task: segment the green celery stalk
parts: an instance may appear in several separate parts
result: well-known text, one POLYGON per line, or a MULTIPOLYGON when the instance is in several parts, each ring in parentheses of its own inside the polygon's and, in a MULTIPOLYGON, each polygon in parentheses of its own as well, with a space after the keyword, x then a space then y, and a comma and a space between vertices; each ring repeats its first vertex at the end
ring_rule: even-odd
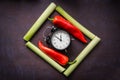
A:
POLYGON ((76 60, 75 58, 76 62, 68 67, 64 72, 63 74, 66 76, 69 76, 75 69, 84 59, 90 52, 97 44, 100 40, 101 39, 96 36, 85 48, 76 58, 76 60))
POLYGON ((81 30, 81 32, 82 32, 88 37, 91 39, 92 39, 96 36, 94 34, 84 27, 72 17, 64 10, 62 10, 64 9, 59 6, 57 6, 56 9, 56 11, 62 15, 64 17, 70 22, 81 30))
POLYGON ((47 62, 56 69, 60 72, 62 72, 66 69, 61 66, 59 64, 49 57, 44 53, 37 47, 35 45, 28 41, 26 44, 27 47, 29 48, 39 56, 47 62))
POLYGON ((56 5, 53 3, 51 3, 47 8, 38 19, 29 30, 25 35, 23 38, 24 40, 29 41, 32 37, 37 31, 40 27, 45 21, 46 19, 47 21, 47 19, 50 15, 55 9, 56 5))

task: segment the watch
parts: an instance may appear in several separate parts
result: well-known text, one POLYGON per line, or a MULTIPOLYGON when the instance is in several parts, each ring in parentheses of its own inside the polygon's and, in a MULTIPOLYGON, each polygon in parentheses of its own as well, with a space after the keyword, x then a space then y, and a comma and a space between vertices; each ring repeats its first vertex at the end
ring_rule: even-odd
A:
POLYGON ((52 34, 51 39, 51 43, 54 48, 58 50, 64 50, 69 46, 71 41, 69 33, 65 32, 67 31, 61 30, 57 30, 52 34))

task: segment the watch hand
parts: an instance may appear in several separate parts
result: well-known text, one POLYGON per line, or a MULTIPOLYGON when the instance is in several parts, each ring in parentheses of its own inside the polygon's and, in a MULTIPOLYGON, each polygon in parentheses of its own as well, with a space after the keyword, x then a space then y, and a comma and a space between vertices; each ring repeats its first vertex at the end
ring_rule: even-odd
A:
POLYGON ((54 36, 61 41, 62 41, 58 36, 54 36))
POLYGON ((60 35, 60 39, 62 42, 62 35, 60 35))

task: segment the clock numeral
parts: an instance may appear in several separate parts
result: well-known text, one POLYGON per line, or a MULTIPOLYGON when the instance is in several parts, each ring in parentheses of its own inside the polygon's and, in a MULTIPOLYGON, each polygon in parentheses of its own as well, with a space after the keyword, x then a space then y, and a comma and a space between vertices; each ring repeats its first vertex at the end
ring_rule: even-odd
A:
POLYGON ((56 42, 52 43, 55 44, 56 44, 56 42))
POLYGON ((61 48, 61 46, 58 47, 61 48))

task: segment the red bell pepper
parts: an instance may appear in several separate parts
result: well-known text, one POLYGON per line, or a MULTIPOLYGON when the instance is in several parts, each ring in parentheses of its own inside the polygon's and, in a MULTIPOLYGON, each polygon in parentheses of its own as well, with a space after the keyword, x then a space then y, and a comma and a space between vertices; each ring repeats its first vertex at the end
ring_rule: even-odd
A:
POLYGON ((69 58, 61 53, 49 48, 44 46, 40 40, 38 43, 38 47, 46 54, 54 60, 63 66, 64 66, 68 63, 69 59, 69 58))
POLYGON ((87 41, 84 36, 80 30, 81 29, 79 29, 75 26, 73 25, 68 21, 61 16, 58 15, 53 18, 54 19, 49 18, 47 19, 52 20, 53 24, 57 26, 56 27, 62 28, 63 29, 67 31, 76 38, 85 43, 87 43, 87 41))

